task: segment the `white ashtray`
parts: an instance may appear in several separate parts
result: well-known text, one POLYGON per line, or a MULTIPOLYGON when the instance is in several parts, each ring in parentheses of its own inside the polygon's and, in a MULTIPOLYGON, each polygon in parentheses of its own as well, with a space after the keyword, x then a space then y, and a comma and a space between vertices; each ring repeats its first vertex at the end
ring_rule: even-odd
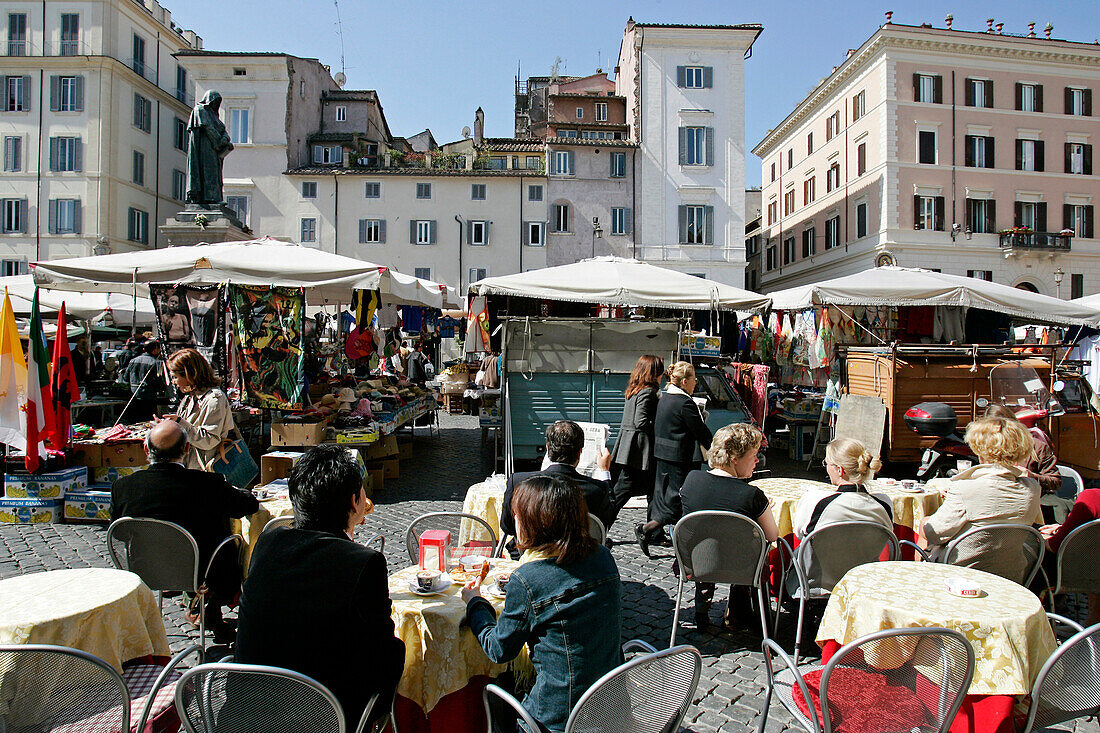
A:
POLYGON ((982 589, 979 583, 967 579, 954 577, 947 579, 946 586, 949 593, 956 596, 967 598, 973 598, 980 597, 982 593, 982 589))

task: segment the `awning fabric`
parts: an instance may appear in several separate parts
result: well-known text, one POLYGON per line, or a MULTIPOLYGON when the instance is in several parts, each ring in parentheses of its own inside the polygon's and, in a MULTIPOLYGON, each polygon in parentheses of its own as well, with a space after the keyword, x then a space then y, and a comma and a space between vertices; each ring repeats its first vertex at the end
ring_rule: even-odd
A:
POLYGON ((1100 326, 1100 310, 1077 301, 1068 301, 980 279, 942 273, 922 269, 891 266, 873 268, 843 277, 770 293, 773 310, 801 310, 817 305, 965 306, 1006 313, 1020 320, 1039 324, 1100 326))
POLYGON ((507 295, 539 299, 627 306, 646 306, 679 309, 761 311, 769 307, 770 297, 636 260, 614 257, 596 257, 565 265, 540 269, 518 274, 485 278, 469 285, 469 293, 473 295, 507 295))

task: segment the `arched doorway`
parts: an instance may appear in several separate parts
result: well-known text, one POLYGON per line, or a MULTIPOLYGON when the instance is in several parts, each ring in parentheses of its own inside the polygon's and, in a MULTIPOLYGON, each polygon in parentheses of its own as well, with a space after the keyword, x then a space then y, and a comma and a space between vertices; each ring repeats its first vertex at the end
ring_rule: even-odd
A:
POLYGON ((1022 281, 1015 286, 1018 290, 1019 289, 1035 293, 1039 293, 1040 292, 1037 286, 1032 283, 1028 281, 1022 281))

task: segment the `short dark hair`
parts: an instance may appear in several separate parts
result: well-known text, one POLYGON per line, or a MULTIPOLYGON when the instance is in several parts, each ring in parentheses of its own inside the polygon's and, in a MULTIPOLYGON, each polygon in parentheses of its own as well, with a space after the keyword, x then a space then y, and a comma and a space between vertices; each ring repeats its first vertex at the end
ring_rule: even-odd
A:
POLYGON ((576 485, 559 477, 546 475, 536 475, 521 483, 516 487, 512 501, 512 507, 522 531, 523 539, 516 544, 519 549, 550 553, 557 556, 556 564, 565 565, 584 559, 596 549, 597 543, 589 533, 587 504, 582 490, 576 485))
POLYGON ((145 444, 151 463, 167 463, 179 461, 184 456, 188 443, 188 437, 185 431, 181 428, 178 432, 176 439, 173 443, 166 445, 156 445, 152 439, 152 431, 146 435, 145 444))
POLYGON ((551 461, 571 464, 576 462, 579 458, 584 446, 584 432, 576 422, 568 420, 560 420, 550 425, 546 430, 546 453, 551 461))
POLYGON ((160 343, 155 340, 149 340, 144 345, 144 351, 148 354, 152 354, 156 351, 160 349, 160 343))
POLYGON ((311 448, 293 466, 288 477, 289 495, 294 508, 296 528, 332 532, 342 532, 346 530, 352 501, 362 491, 362 477, 357 464, 346 448, 333 444, 323 444, 311 448))

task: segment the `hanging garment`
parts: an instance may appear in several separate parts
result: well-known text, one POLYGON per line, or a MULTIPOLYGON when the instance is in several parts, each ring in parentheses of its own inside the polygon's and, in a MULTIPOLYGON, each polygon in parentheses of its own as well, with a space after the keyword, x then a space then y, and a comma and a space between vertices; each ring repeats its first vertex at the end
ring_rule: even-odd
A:
POLYGON ((251 406, 293 410, 301 409, 302 401, 304 354, 303 326, 305 305, 304 290, 299 288, 229 285, 229 295, 235 326, 234 330, 241 366, 243 385, 242 401, 251 406))
POLYGON ((818 362, 823 365, 827 364, 833 351, 833 342, 834 336, 832 326, 830 320, 828 307, 822 307, 821 312, 820 327, 817 333, 817 337, 815 341, 815 356, 818 362))
POLYGON ((752 387, 750 401, 750 408, 757 425, 763 425, 767 403, 769 366, 760 364, 752 365, 752 387))
POLYGON ((402 306, 401 310, 402 330, 408 333, 420 333, 422 330, 424 308, 416 306, 402 306))
POLYGON ((938 343, 962 342, 965 337, 965 308, 957 306, 936 306, 933 333, 933 340, 938 343))
POLYGON ((1100 334, 1080 339, 1070 351, 1066 358, 1071 360, 1084 362, 1083 373, 1094 393, 1100 392, 1100 334))
POLYGON ((210 363, 217 375, 224 379, 226 374, 224 326, 225 298, 222 285, 181 285, 149 284, 149 291, 154 307, 158 337, 162 344, 162 355, 166 360, 183 348, 193 348, 199 351, 210 363))
POLYGON ((378 311, 378 319, 380 327, 384 329, 390 329, 395 328, 401 325, 401 321, 397 305, 390 303, 379 306, 378 311))

